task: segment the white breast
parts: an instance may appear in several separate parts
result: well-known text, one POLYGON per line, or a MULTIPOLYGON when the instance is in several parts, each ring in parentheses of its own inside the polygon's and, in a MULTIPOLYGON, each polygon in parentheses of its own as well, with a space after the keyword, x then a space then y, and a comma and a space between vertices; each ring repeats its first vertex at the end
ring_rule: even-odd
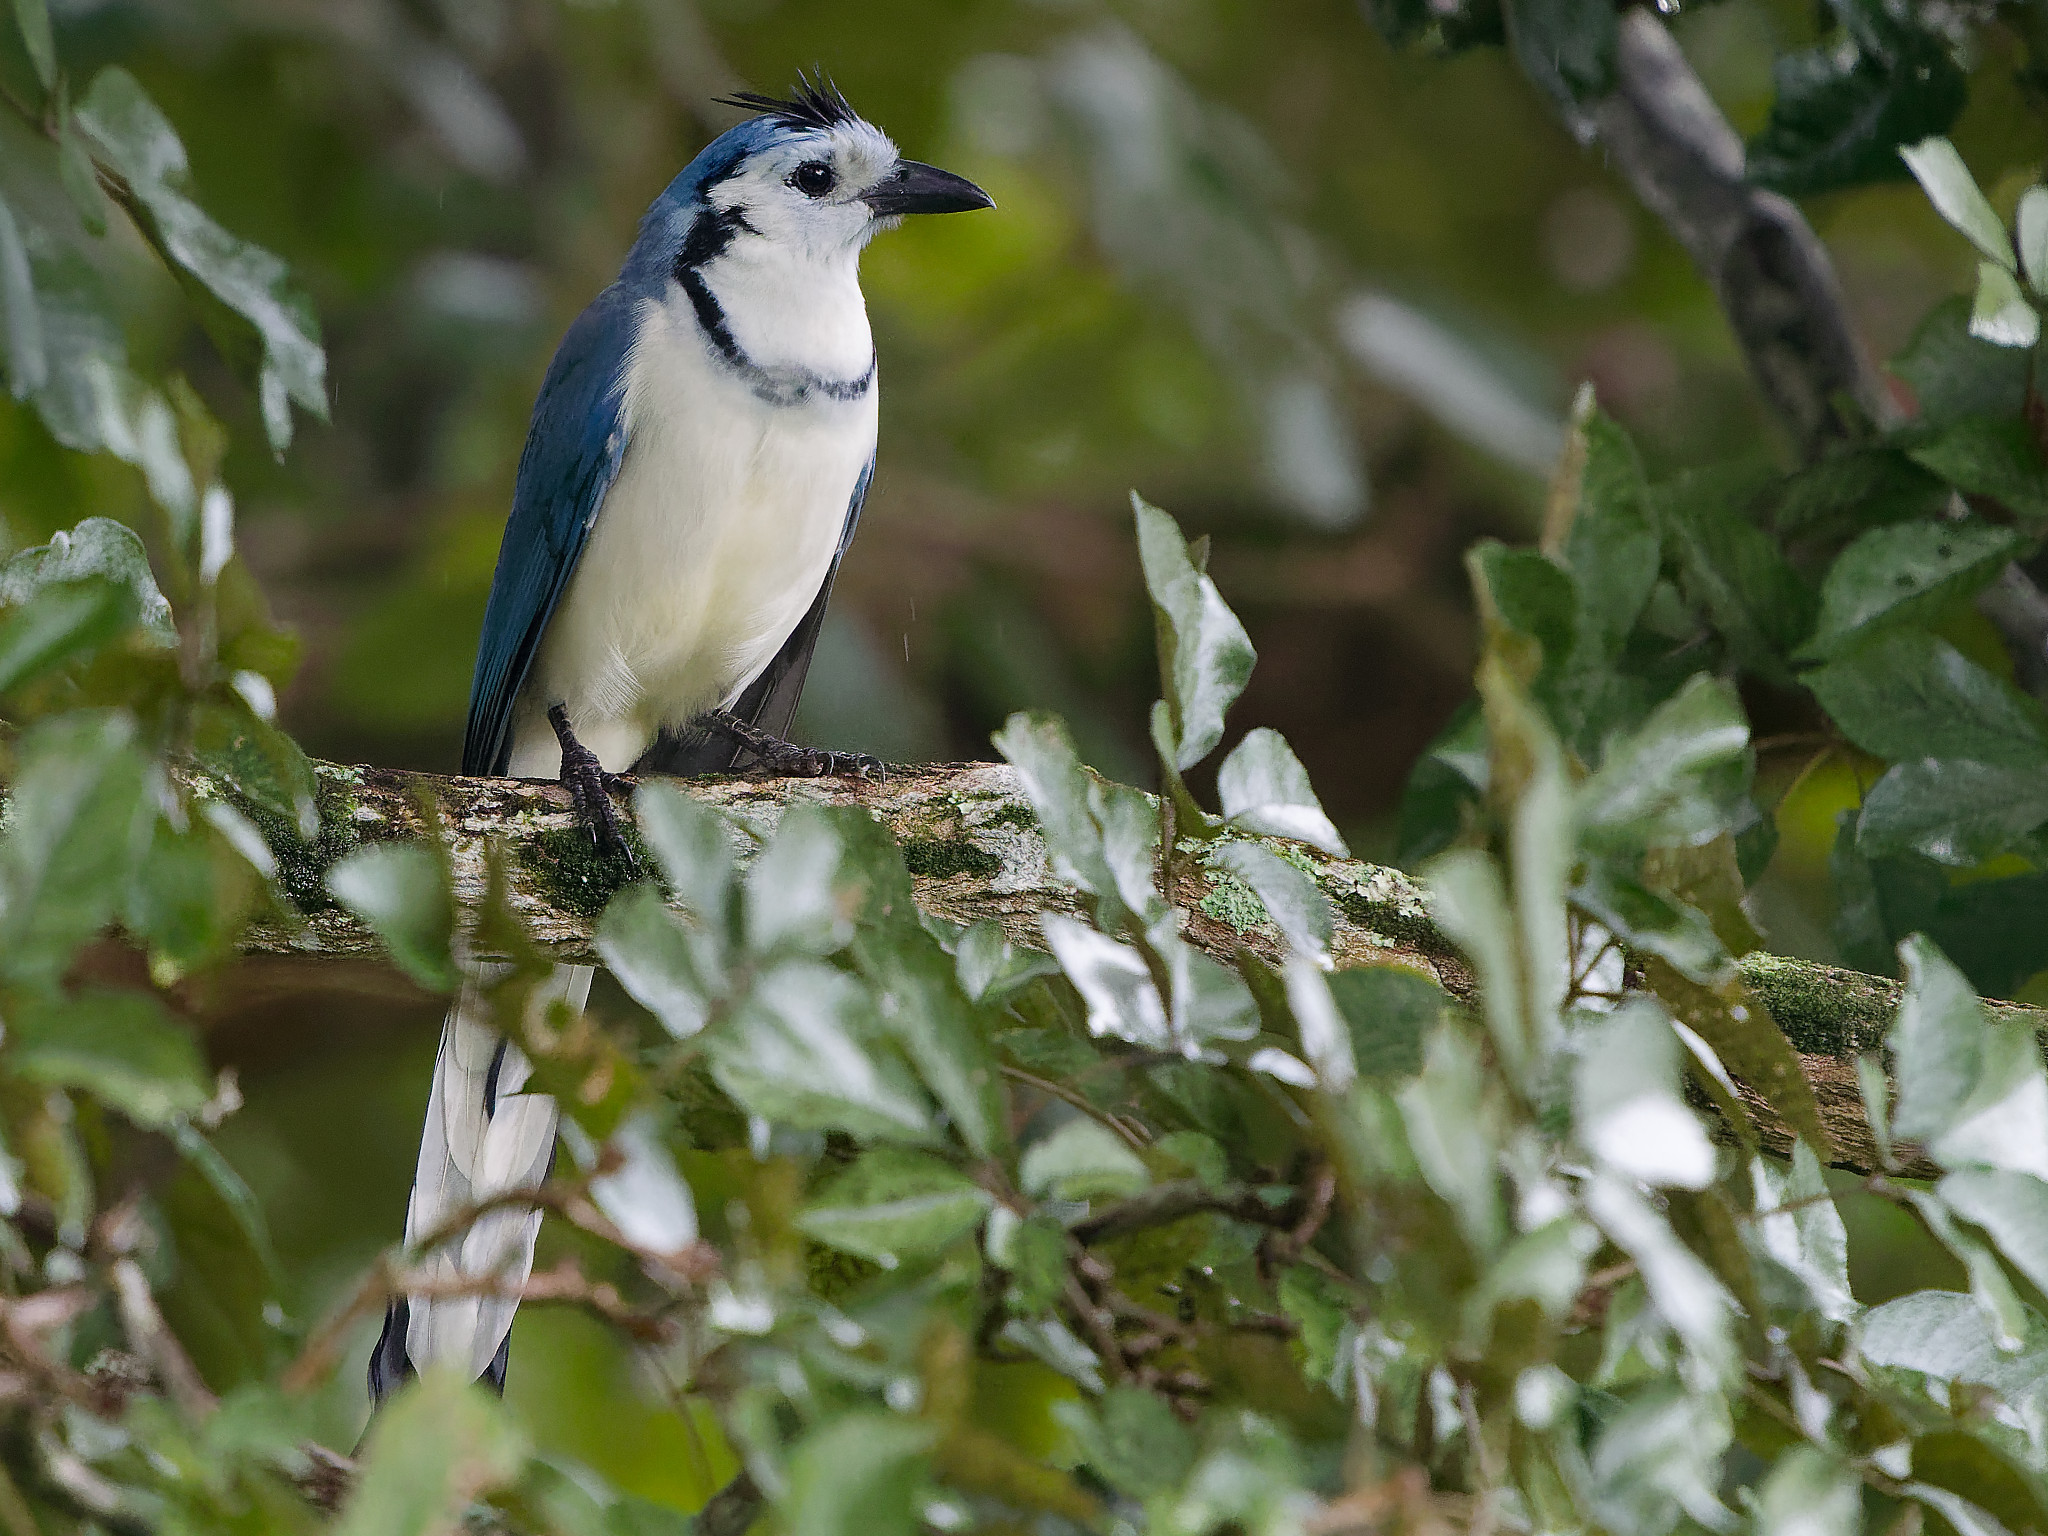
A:
MULTIPOLYGON (((859 476, 872 458, 876 439, 876 386, 852 402, 819 397, 794 405, 767 404, 709 352, 686 298, 671 285, 667 302, 648 305, 629 368, 624 413, 629 446, 564 599, 551 621, 515 719, 514 775, 552 777, 560 752, 543 718, 550 704, 564 702, 579 736, 611 771, 625 771, 661 731, 732 700, 773 658, 814 600, 828 572, 859 476)), ((833 351, 858 354, 857 377, 873 354, 858 288, 849 281, 853 312, 837 294, 829 327, 833 351)), ((755 334, 783 327, 757 322, 755 334)))

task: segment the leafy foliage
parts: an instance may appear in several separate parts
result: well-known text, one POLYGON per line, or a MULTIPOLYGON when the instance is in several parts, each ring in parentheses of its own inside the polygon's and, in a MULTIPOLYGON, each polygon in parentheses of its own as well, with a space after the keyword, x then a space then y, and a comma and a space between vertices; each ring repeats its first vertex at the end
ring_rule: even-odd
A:
MULTIPOLYGON (((1659 477, 1591 399, 1576 418, 1540 549, 1480 543, 1467 562, 1485 628, 1474 703, 1418 767, 1404 828, 1463 967, 1336 966, 1331 863, 1347 850, 1287 741, 1264 727, 1223 748, 1256 658, 1197 544, 1142 499, 1133 508, 1159 657, 1157 797, 1092 773, 1056 717, 1018 714, 997 737, 1073 904, 1022 935, 920 915, 902 851, 864 814, 802 806, 759 825, 650 784, 634 807, 653 870, 604 909, 596 944, 646 1028, 610 1028, 549 1001, 547 960, 492 886, 463 912, 432 841, 333 848, 346 800, 270 719, 294 659, 235 554, 218 427, 190 388, 137 373, 85 266, 17 210, 0 207, 0 280, 10 385, 61 442, 136 465, 161 514, 142 533, 96 518, 0 567, 0 692, 9 801, 0 837, 0 1309, 0 1522, 13 1530, 312 1531, 337 1492, 341 1531, 681 1532, 687 1515, 536 1456, 506 1409, 471 1384, 429 1375, 387 1407, 344 1487, 306 1439, 303 1393, 413 1257, 387 1254, 332 1325, 304 1338, 276 1306, 277 1269, 254 1202, 209 1138, 237 1097, 207 1070, 179 985, 227 957, 252 920, 291 926, 333 902, 376 931, 414 982, 449 990, 464 952, 502 958, 491 1000, 567 1113, 564 1169, 538 1196, 579 1245, 528 1297, 574 1303, 633 1342, 726 1491, 701 1527, 845 1531, 1333 1532, 1354 1527, 1810 1531, 2048 1528, 2041 1384, 2048 1376, 2048 1080, 2033 1033, 1981 1004, 2042 966, 2048 715, 1960 620, 2048 525, 2048 483, 2023 347, 2038 335, 2048 201, 2024 195, 2013 239, 1939 140, 1902 160, 1984 258, 1976 299, 1936 313, 1899 365, 1923 414, 1792 474, 1730 465, 1659 477), (1886 1052, 1860 1073, 1875 1168, 1853 1190, 1942 1246, 1955 1284, 1872 1301, 1853 1282, 1833 1119, 1737 962, 1758 943, 1743 898, 1776 839, 1749 712, 1759 698, 1804 711, 1807 769, 1840 758, 1870 781, 1836 848, 1845 943, 1906 981, 1886 1052), (1184 904, 1199 869, 1241 884, 1284 942, 1279 964, 1200 946, 1184 904), (237 1367, 194 1367, 208 1328, 235 1339, 237 1367), (1213 812, 1189 780, 1219 754, 1213 812)), ((228 234, 191 199, 178 137, 132 76, 110 67, 73 98, 40 0, 13 7, 85 241, 128 218, 248 366, 271 447, 322 400, 318 336, 277 260, 228 234)), ((1841 185, 1890 172, 1897 143, 1947 125, 1953 69, 1909 17, 1842 12, 1851 45, 1787 69, 1767 139, 1783 186, 1841 185)), ((1614 9, 1518 2, 1501 13, 1377 6, 1393 30, 1455 44, 1501 31, 1539 84, 1581 105, 1611 83, 1614 9)))

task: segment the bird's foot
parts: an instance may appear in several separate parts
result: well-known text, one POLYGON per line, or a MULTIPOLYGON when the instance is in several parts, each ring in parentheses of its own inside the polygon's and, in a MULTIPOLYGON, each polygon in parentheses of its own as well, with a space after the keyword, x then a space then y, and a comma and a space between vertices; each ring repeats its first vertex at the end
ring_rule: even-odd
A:
POLYGON ((568 789, 579 822, 589 831, 598 852, 606 857, 622 859, 628 867, 637 871, 637 861, 626 838, 619 813, 611 798, 613 791, 626 788, 622 778, 603 769, 596 755, 575 736, 563 705, 552 705, 547 716, 563 751, 559 780, 568 789))
POLYGON ((886 766, 871 754, 838 752, 799 745, 775 736, 727 712, 715 710, 703 717, 703 723, 732 738, 756 759, 759 770, 770 775, 798 777, 852 777, 871 780, 886 779, 886 766))

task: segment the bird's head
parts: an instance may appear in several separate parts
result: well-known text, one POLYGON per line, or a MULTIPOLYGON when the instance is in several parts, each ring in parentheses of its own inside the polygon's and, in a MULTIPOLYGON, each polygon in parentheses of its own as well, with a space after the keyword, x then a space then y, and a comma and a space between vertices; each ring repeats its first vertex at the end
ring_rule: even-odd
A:
POLYGON ((993 207, 993 200, 966 178, 901 156, 887 135, 860 117, 831 83, 800 81, 790 100, 743 92, 727 100, 758 114, 713 141, 663 198, 679 213, 690 212, 677 260, 700 266, 743 241, 760 240, 790 256, 823 260, 857 253, 877 230, 908 214, 954 212, 993 207))

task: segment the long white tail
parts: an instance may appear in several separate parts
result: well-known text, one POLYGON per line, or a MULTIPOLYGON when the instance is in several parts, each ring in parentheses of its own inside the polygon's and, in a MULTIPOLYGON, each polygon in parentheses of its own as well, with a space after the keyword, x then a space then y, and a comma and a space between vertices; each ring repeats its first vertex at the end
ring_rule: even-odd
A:
MULTIPOLYGON (((444 1024, 406 1224, 407 1246, 440 1228, 457 1211, 506 1191, 539 1185, 546 1177, 554 1152, 559 1111, 551 1096, 524 1090, 532 1069, 520 1049, 497 1033, 484 993, 501 972, 480 966, 469 975, 444 1024)), ((454 1286, 463 1281, 493 1281, 488 1295, 413 1296, 394 1301, 370 1363, 370 1388, 379 1400, 431 1363, 447 1363, 502 1387, 518 1290, 531 1271, 541 1213, 513 1207, 491 1213, 472 1224, 461 1238, 416 1259, 415 1270, 427 1284, 454 1286)), ((560 997, 579 1012, 586 1001, 594 970, 588 966, 558 966, 538 1004, 560 997)))

